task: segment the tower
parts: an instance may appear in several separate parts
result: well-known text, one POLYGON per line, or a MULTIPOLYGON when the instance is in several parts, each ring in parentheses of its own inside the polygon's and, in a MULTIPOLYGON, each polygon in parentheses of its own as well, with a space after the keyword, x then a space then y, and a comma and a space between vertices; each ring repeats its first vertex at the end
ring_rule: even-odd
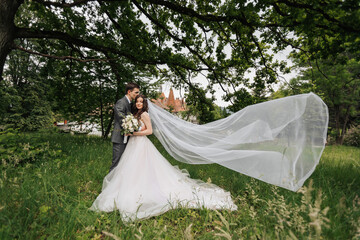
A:
POLYGON ((167 104, 168 107, 172 106, 174 109, 175 105, 175 101, 174 94, 172 89, 171 87, 170 91, 167 104))

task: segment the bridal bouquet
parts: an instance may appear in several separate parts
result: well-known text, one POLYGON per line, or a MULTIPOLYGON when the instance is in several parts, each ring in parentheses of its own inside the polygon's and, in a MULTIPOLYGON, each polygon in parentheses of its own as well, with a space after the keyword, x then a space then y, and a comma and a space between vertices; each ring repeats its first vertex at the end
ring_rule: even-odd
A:
MULTIPOLYGON (((122 121, 122 134, 128 134, 132 133, 140 128, 140 124, 138 120, 131 114, 127 115, 126 115, 122 121)), ((124 143, 127 143, 128 136, 124 136, 124 143)))

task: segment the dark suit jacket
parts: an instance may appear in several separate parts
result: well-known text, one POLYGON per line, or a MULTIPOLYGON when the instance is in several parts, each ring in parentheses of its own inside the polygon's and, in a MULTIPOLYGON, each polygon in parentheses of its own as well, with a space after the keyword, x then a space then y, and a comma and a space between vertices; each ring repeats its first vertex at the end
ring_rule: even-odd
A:
POLYGON ((123 118, 127 115, 131 113, 131 106, 126 97, 125 95, 124 97, 117 101, 114 107, 114 128, 112 134, 111 141, 114 143, 119 143, 123 144, 123 137, 124 137, 121 133, 122 128, 121 126, 123 118))

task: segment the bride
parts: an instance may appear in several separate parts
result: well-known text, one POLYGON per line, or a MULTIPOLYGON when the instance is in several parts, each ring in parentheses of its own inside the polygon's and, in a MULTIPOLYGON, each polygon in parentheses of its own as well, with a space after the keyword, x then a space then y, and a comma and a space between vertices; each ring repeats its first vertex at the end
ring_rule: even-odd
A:
POLYGON ((181 207, 237 210, 237 207, 232 200, 230 193, 213 184, 207 183, 189 178, 188 172, 173 166, 165 159, 146 136, 152 134, 153 130, 150 118, 148 112, 148 101, 144 95, 138 95, 135 99, 135 107, 133 111, 134 116, 141 122, 141 131, 135 132, 131 137, 117 167, 112 170, 103 180, 102 191, 92 205, 90 209, 96 211, 110 212, 115 210, 119 210, 121 216, 124 221, 131 221, 139 219, 147 218, 161 214, 171 209, 181 207))
POLYGON ((240 173, 292 191, 298 191, 314 171, 319 161, 325 146, 329 116, 327 107, 320 97, 313 93, 307 93, 273 100, 249 106, 223 119, 201 125, 197 125, 184 121, 146 100, 145 96, 136 97, 136 107, 134 113, 142 125, 142 131, 134 133, 129 142, 118 166, 105 177, 102 191, 90 209, 97 211, 111 211, 118 209, 125 220, 155 216, 175 207, 203 207, 212 209, 221 208, 236 210, 236 206, 231 199, 230 194, 217 186, 199 181, 190 179, 188 173, 170 165, 156 149, 146 136, 153 133, 159 140, 168 153, 178 161, 193 164, 209 164, 216 163, 240 173))

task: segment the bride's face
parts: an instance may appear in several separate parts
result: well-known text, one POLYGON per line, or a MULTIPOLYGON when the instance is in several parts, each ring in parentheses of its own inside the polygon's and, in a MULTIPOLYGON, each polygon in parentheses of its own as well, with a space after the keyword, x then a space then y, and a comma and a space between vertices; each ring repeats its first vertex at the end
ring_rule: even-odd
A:
POLYGON ((139 97, 136 102, 136 108, 139 110, 143 108, 143 98, 139 97))

